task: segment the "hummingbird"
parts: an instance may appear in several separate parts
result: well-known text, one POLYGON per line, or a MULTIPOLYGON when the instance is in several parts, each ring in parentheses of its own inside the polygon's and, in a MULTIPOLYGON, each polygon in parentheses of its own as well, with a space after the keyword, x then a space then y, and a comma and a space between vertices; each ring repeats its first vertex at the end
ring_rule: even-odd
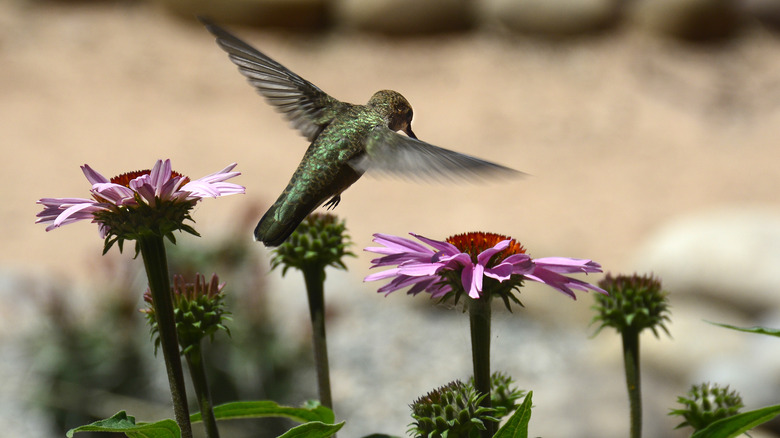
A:
POLYGON ((413 112, 411 105, 400 93, 388 89, 375 92, 364 106, 336 100, 316 86, 222 28, 203 18, 199 18, 249 83, 308 140, 310 144, 287 186, 275 202, 261 218, 254 231, 255 240, 263 242, 266 247, 278 246, 287 239, 307 215, 324 203, 329 210, 339 204, 343 192, 360 178, 367 170, 415 178, 438 178, 472 179, 485 176, 520 174, 521 172, 478 158, 435 146, 418 139, 411 127, 413 112))

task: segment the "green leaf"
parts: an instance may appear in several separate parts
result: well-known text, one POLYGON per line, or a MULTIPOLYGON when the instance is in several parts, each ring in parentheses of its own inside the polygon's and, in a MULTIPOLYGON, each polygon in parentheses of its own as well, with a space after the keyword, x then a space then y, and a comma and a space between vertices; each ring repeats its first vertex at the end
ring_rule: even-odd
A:
POLYGON ((66 434, 67 438, 72 438, 74 433, 91 431, 100 432, 118 432, 123 433, 130 438, 180 438, 180 430, 177 424, 173 420, 169 419, 162 420, 154 423, 145 423, 143 422, 136 424, 134 417, 127 415, 125 411, 120 411, 112 417, 69 430, 66 434))
POLYGON ((385 434, 379 433, 375 433, 362 437, 363 438, 402 438, 402 437, 385 434))
POLYGON ((744 328, 731 325, 727 324, 705 321, 711 324, 734 330, 751 333, 762 334, 773 336, 780 337, 780 329, 775 329, 756 326, 748 328, 744 328))
POLYGON ((528 434, 528 425, 531 417, 532 399, 533 391, 529 391, 523 402, 509 419, 506 424, 497 431, 493 438, 527 438, 528 434))
MULTIPOLYGON (((285 417, 302 423, 311 422, 320 422, 330 424, 335 423, 335 417, 332 411, 328 408, 317 403, 298 408, 286 406, 281 406, 273 401, 242 401, 240 402, 231 402, 214 407, 214 414, 217 419, 253 418, 266 417, 285 417)), ((195 413, 190 418, 192 422, 202 421, 200 413, 195 413)))
POLYGON ((344 422, 336 424, 327 424, 317 421, 310 422, 299 425, 289 430, 277 438, 327 438, 333 436, 337 431, 343 427, 344 422))
POLYGON ((780 405, 775 405, 746 412, 722 419, 714 422, 707 427, 698 431, 691 436, 691 438, 727 438, 736 437, 753 428, 776 417, 780 412, 780 405))

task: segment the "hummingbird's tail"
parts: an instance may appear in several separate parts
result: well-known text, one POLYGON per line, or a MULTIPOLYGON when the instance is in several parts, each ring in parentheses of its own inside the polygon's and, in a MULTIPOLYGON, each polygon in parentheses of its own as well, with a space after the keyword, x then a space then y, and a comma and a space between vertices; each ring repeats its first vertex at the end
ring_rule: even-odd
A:
POLYGON ((258 223, 254 231, 255 240, 262 242, 266 247, 274 247, 278 246, 286 240, 294 231, 307 215, 313 211, 318 205, 317 201, 306 203, 300 202, 296 203, 292 202, 288 203, 281 199, 269 208, 258 223))

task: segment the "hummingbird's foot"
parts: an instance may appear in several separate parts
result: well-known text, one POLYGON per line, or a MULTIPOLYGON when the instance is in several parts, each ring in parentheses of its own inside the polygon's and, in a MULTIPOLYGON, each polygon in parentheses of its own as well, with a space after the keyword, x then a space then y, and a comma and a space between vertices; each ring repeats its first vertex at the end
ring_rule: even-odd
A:
POLYGON ((325 202, 324 207, 328 210, 335 208, 340 202, 340 195, 337 195, 332 198, 326 203, 325 202))

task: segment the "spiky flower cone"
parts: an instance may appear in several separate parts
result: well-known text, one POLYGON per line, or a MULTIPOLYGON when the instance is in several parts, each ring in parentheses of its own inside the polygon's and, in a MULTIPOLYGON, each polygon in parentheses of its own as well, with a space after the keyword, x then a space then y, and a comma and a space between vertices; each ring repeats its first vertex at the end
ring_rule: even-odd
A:
POLYGON ((697 431, 705 428, 712 423, 718 420, 738 414, 740 409, 744 407, 741 396, 735 391, 729 391, 729 386, 721 388, 716 384, 707 382, 699 385, 693 385, 685 397, 679 396, 677 401, 685 407, 679 409, 671 410, 670 415, 682 416, 685 420, 676 427, 692 426, 697 431))

